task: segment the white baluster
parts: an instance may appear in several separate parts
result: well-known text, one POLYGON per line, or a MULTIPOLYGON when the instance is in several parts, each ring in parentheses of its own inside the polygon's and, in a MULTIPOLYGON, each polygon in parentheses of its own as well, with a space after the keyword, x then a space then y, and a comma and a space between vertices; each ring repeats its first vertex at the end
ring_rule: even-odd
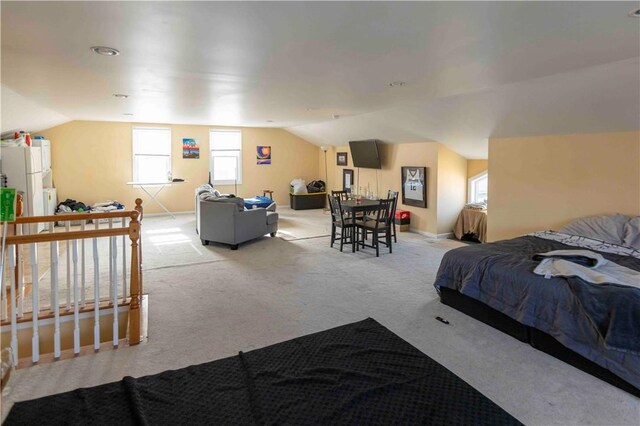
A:
MULTIPOLYGON (((99 312, 100 302, 100 293, 99 270, 98 242, 97 238, 93 238, 93 253, 94 275, 94 350, 97 351, 100 349, 100 316, 99 312)), ((95 220, 95 229, 98 230, 99 226, 98 220, 95 220)))
MULTIPOLYGON (((113 237, 109 237, 109 293, 110 303, 112 303, 111 295, 113 294, 113 286, 114 282, 113 275, 114 275, 112 258, 113 252, 113 237)), ((110 217, 108 220, 108 228, 111 229, 113 228, 113 222, 110 217)))
POLYGON ((16 296, 16 287, 13 279, 15 276, 15 269, 16 261, 15 257, 16 247, 13 245, 8 248, 9 275, 9 279, 11 291, 10 299, 11 298, 10 310, 11 312, 11 348, 14 362, 14 366, 17 365, 18 359, 17 323, 16 296))
MULTIPOLYGON (((70 242, 68 239, 66 242, 66 287, 67 291, 66 296, 66 309, 70 311, 71 305, 71 267, 70 269, 71 264, 70 255, 71 257, 70 248, 70 242)), ((70 233, 70 221, 68 220, 65 225, 65 231, 70 233)))
POLYGON ((37 244, 33 242, 30 246, 30 256, 32 275, 33 279, 32 280, 32 307, 33 323, 32 328, 33 332, 32 337, 32 359, 33 363, 37 363, 39 360, 39 325, 38 321, 39 313, 39 286, 37 258, 37 244))
MULTIPOLYGON (((18 277, 17 276, 18 282, 17 281, 18 289, 18 302, 17 314, 19 318, 23 318, 24 306, 24 291, 25 293, 24 284, 23 268, 22 255, 22 250, 21 246, 16 245, 16 261, 18 277)), ((16 231, 17 235, 21 235, 22 233, 21 227, 17 226, 16 231)))
MULTIPOLYGON (((81 305, 83 309, 86 305, 86 284, 85 261, 85 240, 84 237, 81 241, 81 251, 82 249, 81 258, 81 305)), ((85 226, 86 220, 81 221, 81 230, 85 232, 85 226)))
MULTIPOLYGON (((53 279, 51 279, 50 284, 50 309, 53 310, 54 302, 54 291, 55 293, 53 279)), ((53 241, 51 242, 50 243, 50 264, 53 264, 53 257, 54 245, 53 241)), ((49 231, 50 235, 54 233, 54 228, 55 224, 54 222, 54 226, 50 227, 49 231)))
POLYGON ((118 301, 117 292, 118 288, 117 283, 117 237, 110 237, 111 241, 112 251, 112 258, 111 258, 113 274, 112 287, 113 291, 112 295, 113 311, 113 342, 114 348, 118 346, 119 339, 118 330, 119 326, 118 311, 118 301))
POLYGON ((72 251, 73 261, 73 297, 74 319, 74 354, 79 354, 80 350, 80 335, 79 312, 79 305, 78 301, 79 297, 78 290, 78 244, 77 240, 73 240, 72 245, 73 253, 72 251))
MULTIPOLYGON (((126 243, 127 235, 123 235, 122 238, 122 267, 123 271, 122 275, 123 289, 122 297, 123 303, 126 302, 127 294, 127 268, 126 264, 127 260, 127 255, 126 243)), ((127 228, 126 218, 122 218, 123 228, 127 228)))
POLYGON ((61 339, 60 332, 59 292, 59 250, 58 241, 53 241, 52 258, 51 268, 53 288, 53 298, 54 320, 54 358, 59 358, 61 353, 60 340, 61 339))
MULTIPOLYGON (((6 320, 8 316, 7 294, 6 290, 5 281, 5 271, 4 267, 5 263, 5 247, 3 244, 2 246, 0 268, 0 275, 1 297, 2 301, 1 312, 2 310, 1 316, 2 320, 6 320)), ((8 224, 4 222, 3 227, 3 241, 6 237, 8 224)))

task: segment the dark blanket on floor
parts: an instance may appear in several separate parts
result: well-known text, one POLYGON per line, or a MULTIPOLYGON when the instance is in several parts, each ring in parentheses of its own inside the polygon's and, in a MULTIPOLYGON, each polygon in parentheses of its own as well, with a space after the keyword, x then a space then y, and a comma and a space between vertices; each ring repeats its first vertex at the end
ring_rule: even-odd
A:
POLYGON ((140 378, 125 377, 122 381, 18 403, 13 407, 4 425, 41 424, 108 425, 216 424, 293 424, 297 425, 318 424, 427 424, 431 425, 520 424, 516 419, 448 370, 372 319, 368 319, 220 360, 140 378))

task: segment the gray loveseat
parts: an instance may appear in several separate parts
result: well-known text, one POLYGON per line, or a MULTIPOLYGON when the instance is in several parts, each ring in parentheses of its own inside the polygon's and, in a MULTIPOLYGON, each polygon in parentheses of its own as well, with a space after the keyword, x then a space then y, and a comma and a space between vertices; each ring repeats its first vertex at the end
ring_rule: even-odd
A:
POLYGON ((197 228, 202 244, 206 245, 210 242, 215 242, 229 244, 232 250, 237 249, 239 244, 269 234, 274 238, 278 229, 278 213, 261 208, 249 210, 244 210, 244 200, 238 197, 232 198, 218 197, 212 194, 200 194, 197 200, 196 212, 197 216, 197 228))

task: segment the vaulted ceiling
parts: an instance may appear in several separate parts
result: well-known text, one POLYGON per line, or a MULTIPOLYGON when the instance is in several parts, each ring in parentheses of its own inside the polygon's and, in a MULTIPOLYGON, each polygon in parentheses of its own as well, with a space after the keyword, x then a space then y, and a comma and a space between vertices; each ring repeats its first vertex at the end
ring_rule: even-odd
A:
POLYGON ((390 143, 438 140, 468 158, 486 158, 488 137, 567 133, 640 130, 640 19, 627 16, 639 4, 634 2, 351 2, 1 2, 2 27, 2 132, 19 127, 33 131, 68 120, 99 120, 243 126, 282 127, 318 145, 342 145, 353 139, 377 138, 390 143), (114 47, 122 53, 114 57, 98 56, 89 49, 97 45, 114 47), (113 98, 114 93, 128 94, 128 99, 113 98), (391 88, 390 82, 406 83, 391 88))

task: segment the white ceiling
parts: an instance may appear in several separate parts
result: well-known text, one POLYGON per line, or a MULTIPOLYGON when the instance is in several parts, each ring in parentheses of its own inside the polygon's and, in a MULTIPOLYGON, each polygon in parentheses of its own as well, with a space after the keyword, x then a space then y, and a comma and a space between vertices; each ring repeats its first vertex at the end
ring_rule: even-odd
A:
MULTIPOLYGON (((565 133, 638 130, 640 126, 640 20, 626 15, 638 2, 453 2, 446 3, 352 2, 210 3, 200 2, 2 2, 2 85, 24 98, 69 119, 283 127, 319 145, 342 145, 353 139, 376 138, 389 142, 441 141, 468 158, 486 158, 488 137, 565 133), (112 46, 122 51, 118 57, 97 56, 88 49, 95 45, 112 46), (115 99, 112 93, 128 93, 129 100, 115 99), (404 87, 388 87, 390 81, 406 81, 404 87)), ((9 101, 2 90, 2 132, 18 127, 36 131, 41 127, 27 106, 9 101), (7 109, 16 119, 5 122, 7 109)))

